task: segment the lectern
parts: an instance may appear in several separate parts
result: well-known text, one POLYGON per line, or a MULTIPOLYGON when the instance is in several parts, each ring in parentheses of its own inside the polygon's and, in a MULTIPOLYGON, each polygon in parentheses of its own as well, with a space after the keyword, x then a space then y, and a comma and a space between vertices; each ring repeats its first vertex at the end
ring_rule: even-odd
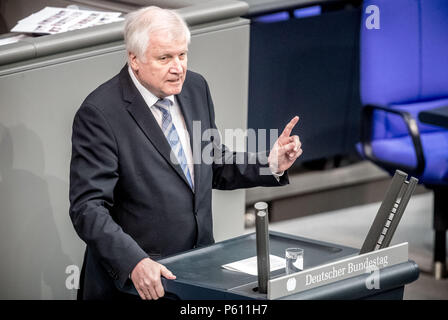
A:
MULTIPOLYGON (((418 181, 412 177, 407 181, 407 174, 397 170, 376 217, 367 235, 361 250, 336 244, 309 239, 277 232, 268 232, 267 221, 267 203, 256 203, 257 217, 257 233, 248 234, 201 248, 194 249, 177 255, 158 260, 176 275, 176 280, 161 279, 166 292, 179 299, 191 300, 256 299, 262 300, 275 299, 402 299, 405 285, 417 279, 419 275, 419 269, 416 263, 408 259, 408 244, 404 243, 388 247, 394 232, 418 181), (286 276, 284 268, 269 272, 269 254, 284 258, 285 248, 298 247, 304 250, 304 270, 286 276), (224 269, 222 265, 258 256, 258 276, 231 270, 224 269)), ((123 290, 129 293, 137 294, 135 287, 131 286, 123 290)))
MULTIPOLYGON (((256 237, 255 233, 245 235, 207 246, 162 259, 158 261, 174 273, 178 277, 174 280, 162 280, 166 292, 170 292, 174 296, 183 300, 259 299, 263 300, 268 299, 268 294, 257 292, 258 280, 256 276, 224 269, 221 265, 251 257, 256 256, 256 237)), ((380 289, 370 289, 365 286, 369 274, 364 274, 307 290, 296 294, 286 295, 277 299, 295 300, 300 299, 402 299, 405 285, 417 279, 419 274, 418 266, 412 261, 405 262, 381 269, 381 284, 380 289)), ((270 254, 283 257, 285 248, 290 247, 299 247, 305 250, 304 270, 334 262, 346 258, 358 256, 359 249, 339 245, 276 232, 269 231, 270 254)), ((270 273, 270 279, 274 280, 285 275, 285 270, 281 269, 270 273)), ((131 287, 125 290, 129 293, 137 294, 135 288, 131 287)))

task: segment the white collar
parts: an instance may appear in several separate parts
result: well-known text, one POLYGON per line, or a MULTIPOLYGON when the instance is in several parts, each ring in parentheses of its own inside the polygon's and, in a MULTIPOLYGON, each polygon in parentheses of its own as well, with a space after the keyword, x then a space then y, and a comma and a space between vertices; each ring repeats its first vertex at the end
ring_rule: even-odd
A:
MULTIPOLYGON (((131 78, 138 91, 139 91, 145 101, 149 107, 152 107, 159 99, 159 98, 142 85, 135 75, 133 71, 129 65, 128 66, 128 71, 131 78)), ((171 95, 166 97, 164 97, 172 102, 172 104, 170 105, 174 105, 174 95, 171 95)))

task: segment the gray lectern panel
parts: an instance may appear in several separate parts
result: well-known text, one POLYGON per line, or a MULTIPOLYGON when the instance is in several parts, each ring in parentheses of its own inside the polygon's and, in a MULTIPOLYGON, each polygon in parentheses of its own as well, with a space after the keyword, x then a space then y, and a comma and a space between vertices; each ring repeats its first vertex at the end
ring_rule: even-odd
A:
POLYGON ((400 264, 385 268, 380 271, 380 280, 378 289, 372 288, 370 289, 366 287, 366 282, 369 281, 370 274, 366 273, 362 275, 312 289, 293 295, 283 297, 281 300, 293 300, 298 299, 305 300, 331 300, 354 299, 403 299, 404 285, 412 282, 418 278, 419 274, 419 269, 417 265, 413 260, 400 264))

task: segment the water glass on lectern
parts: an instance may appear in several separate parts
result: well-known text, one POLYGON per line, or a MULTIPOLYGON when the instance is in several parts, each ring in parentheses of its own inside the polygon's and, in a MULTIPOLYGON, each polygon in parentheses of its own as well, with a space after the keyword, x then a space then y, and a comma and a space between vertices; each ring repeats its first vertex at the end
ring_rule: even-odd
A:
POLYGON ((298 272, 302 270, 303 270, 303 260, 304 250, 300 248, 288 248, 285 250, 286 268, 286 274, 290 274, 298 272))

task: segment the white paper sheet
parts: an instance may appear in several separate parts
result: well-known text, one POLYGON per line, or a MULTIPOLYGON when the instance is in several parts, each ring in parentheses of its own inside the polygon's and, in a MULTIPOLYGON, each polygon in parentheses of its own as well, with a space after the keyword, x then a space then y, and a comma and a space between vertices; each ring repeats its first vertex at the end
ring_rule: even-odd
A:
POLYGON ((122 20, 120 12, 112 12, 96 11, 72 9, 67 8, 45 7, 45 8, 19 21, 15 27, 10 32, 38 33, 45 34, 52 34, 104 24, 122 20))
MULTIPOLYGON (((234 271, 241 272, 257 276, 257 257, 255 256, 249 258, 234 262, 227 264, 221 266, 228 270, 234 271)), ((270 271, 273 271, 285 268, 286 264, 285 259, 274 255, 270 255, 270 271)))
POLYGON ((14 36, 11 37, 3 38, 0 39, 0 46, 8 44, 17 42, 23 39, 27 38, 27 36, 22 34, 14 36))

